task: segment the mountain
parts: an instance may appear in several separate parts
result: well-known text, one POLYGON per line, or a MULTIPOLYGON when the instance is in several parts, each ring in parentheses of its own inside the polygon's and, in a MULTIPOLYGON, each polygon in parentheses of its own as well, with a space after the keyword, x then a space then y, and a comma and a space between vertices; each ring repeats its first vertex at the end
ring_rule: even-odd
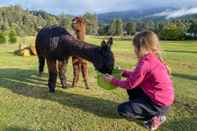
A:
POLYGON ((192 17, 196 15, 197 15, 197 7, 183 8, 177 8, 167 7, 164 7, 160 8, 154 8, 139 10, 131 10, 116 12, 112 12, 100 14, 97 15, 99 22, 104 23, 108 23, 112 21, 112 20, 116 18, 120 18, 124 21, 128 21, 133 20, 131 21, 148 20, 162 20, 175 19, 187 17, 187 18, 191 16, 192 17))

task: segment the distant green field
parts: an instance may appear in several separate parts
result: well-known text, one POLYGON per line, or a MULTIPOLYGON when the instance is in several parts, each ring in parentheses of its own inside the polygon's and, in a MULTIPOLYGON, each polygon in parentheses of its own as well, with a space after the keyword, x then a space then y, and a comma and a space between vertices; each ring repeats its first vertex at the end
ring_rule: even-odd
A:
MULTIPOLYGON (((86 90, 81 80, 78 88, 61 89, 59 79, 56 94, 48 94, 47 81, 48 76, 46 66, 45 68, 45 75, 41 78, 37 76, 37 57, 24 57, 16 56, 12 53, 17 47, 18 45, 5 44, 0 46, 0 130, 5 131, 145 131, 140 121, 129 121, 119 117, 116 111, 117 105, 122 102, 127 101, 127 96, 125 91, 121 89, 117 89, 112 91, 105 91, 97 86, 95 78, 96 74, 92 65, 89 63, 89 81, 91 89, 86 90)), ((168 121, 159 129, 162 131, 197 131, 197 41, 182 41, 178 42, 170 41, 162 41, 161 46, 163 50, 163 55, 171 67, 173 72, 172 76, 176 93, 176 103, 172 108, 168 115, 168 121)), ((131 45, 131 41, 114 41, 113 50, 115 55, 116 63, 124 68, 131 68, 136 64, 136 59, 131 45)), ((70 82, 72 79, 72 68, 70 61, 67 74, 70 82)), ((87 41, 98 44, 101 40, 94 37, 88 37, 87 41)), ((19 41, 19 43, 25 41, 26 44, 33 43, 33 38, 28 38, 27 40, 19 41)))

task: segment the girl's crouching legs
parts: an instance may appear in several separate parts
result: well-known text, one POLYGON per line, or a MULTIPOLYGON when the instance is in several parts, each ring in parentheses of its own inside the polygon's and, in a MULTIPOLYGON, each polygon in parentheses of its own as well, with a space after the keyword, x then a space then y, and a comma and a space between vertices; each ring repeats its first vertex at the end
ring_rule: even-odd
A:
POLYGON ((128 102, 126 102, 119 105, 117 110, 120 116, 124 117, 128 119, 135 119, 136 117, 134 111, 132 109, 132 105, 130 101, 128 102))

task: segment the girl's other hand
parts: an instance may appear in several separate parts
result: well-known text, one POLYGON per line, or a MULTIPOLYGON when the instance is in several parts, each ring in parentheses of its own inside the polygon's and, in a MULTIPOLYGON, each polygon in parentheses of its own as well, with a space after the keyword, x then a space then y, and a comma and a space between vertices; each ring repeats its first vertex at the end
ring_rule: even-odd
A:
POLYGON ((120 67, 120 66, 116 66, 116 70, 117 69, 120 71, 121 77, 124 71, 125 70, 120 67))
POLYGON ((104 76, 104 80, 108 82, 111 82, 114 77, 112 75, 106 74, 104 76))

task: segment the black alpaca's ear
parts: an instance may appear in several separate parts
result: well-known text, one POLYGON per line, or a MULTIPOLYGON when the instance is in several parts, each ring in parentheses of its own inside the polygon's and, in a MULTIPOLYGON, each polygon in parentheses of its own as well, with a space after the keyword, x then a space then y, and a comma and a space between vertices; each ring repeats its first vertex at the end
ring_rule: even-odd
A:
POLYGON ((113 44, 113 38, 111 36, 108 40, 107 44, 111 49, 111 47, 113 44))
POLYGON ((104 39, 101 43, 101 47, 103 47, 107 45, 104 39))

